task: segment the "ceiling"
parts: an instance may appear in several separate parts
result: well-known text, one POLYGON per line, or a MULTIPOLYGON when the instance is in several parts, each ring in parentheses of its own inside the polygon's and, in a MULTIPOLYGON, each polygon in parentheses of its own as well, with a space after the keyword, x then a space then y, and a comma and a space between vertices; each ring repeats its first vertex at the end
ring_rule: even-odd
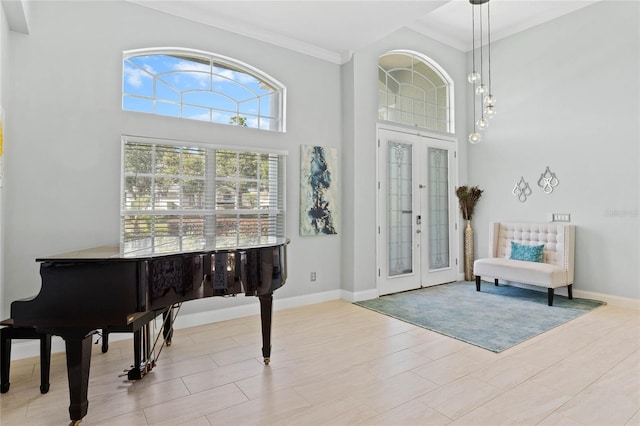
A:
MULTIPOLYGON (((401 28, 406 27, 463 51, 471 50, 471 12, 468 0, 394 0, 390 1, 344 0, 247 1, 243 0, 226 1, 210 0, 129 0, 133 3, 254 38, 336 63, 345 63, 350 59, 353 52, 370 44, 401 28)), ((498 40, 602 0, 490 0, 492 41, 498 40)))

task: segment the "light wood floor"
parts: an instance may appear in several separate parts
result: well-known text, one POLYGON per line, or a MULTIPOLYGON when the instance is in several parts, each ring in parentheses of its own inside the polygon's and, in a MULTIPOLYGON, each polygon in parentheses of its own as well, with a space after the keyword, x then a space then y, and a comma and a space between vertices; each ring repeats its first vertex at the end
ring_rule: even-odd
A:
MULTIPOLYGON (((141 381, 131 382, 118 375, 132 363, 131 344, 128 340, 113 343, 106 355, 94 344, 89 391, 89 412, 81 425, 357 425, 583 425, 640 425, 640 312, 607 305, 500 354, 496 354, 342 301, 336 301, 274 312, 272 365, 264 367, 260 354, 259 316, 255 316, 176 331, 172 346, 163 350, 156 368, 141 381)), ((1 425, 68 425, 68 392, 64 354, 58 353, 52 355, 51 390, 45 396, 39 393, 39 362, 36 357, 12 362, 11 390, 1 396, 1 425)))

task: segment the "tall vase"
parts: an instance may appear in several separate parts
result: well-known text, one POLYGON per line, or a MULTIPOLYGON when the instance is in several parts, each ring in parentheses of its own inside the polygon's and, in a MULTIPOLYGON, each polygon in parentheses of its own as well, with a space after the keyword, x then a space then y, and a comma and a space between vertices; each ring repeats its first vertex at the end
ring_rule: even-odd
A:
POLYGON ((474 279, 473 273, 474 251, 474 232, 470 220, 467 220, 467 224, 464 233, 464 271, 465 281, 473 281, 474 279))

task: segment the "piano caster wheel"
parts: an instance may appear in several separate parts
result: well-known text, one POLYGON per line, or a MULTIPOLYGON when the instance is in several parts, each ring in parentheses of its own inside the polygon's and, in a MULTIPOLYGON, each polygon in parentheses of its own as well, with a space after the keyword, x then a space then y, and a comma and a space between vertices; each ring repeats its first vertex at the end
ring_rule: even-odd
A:
POLYGON ((50 384, 45 384, 47 385, 42 385, 40 386, 40 390, 41 394, 45 394, 48 393, 50 386, 50 384))
POLYGON ((270 358, 266 357, 264 359, 264 363, 265 365, 269 365, 270 363, 270 358))
POLYGON ((69 426, 79 426, 82 421, 83 420, 71 420, 69 424, 69 426))
POLYGON ((3 383, 1 386, 0 393, 6 393, 8 392, 10 387, 10 383, 3 383))
POLYGON ((171 346, 172 342, 170 338, 169 340, 166 340, 166 344, 167 346, 171 346))

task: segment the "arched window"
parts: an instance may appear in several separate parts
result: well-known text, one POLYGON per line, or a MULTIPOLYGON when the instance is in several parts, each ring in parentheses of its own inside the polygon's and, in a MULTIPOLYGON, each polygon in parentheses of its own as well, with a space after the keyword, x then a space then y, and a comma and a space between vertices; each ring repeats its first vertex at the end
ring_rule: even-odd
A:
POLYGON ((378 102, 379 119, 454 134, 453 81, 441 67, 426 56, 413 52, 401 50, 394 50, 380 56, 378 64, 379 81, 378 102))
POLYGON ((233 59, 210 53, 188 49, 169 48, 125 50, 123 60, 123 95, 122 105, 124 110, 150 113, 274 131, 285 131, 284 106, 286 88, 264 72, 233 59))

